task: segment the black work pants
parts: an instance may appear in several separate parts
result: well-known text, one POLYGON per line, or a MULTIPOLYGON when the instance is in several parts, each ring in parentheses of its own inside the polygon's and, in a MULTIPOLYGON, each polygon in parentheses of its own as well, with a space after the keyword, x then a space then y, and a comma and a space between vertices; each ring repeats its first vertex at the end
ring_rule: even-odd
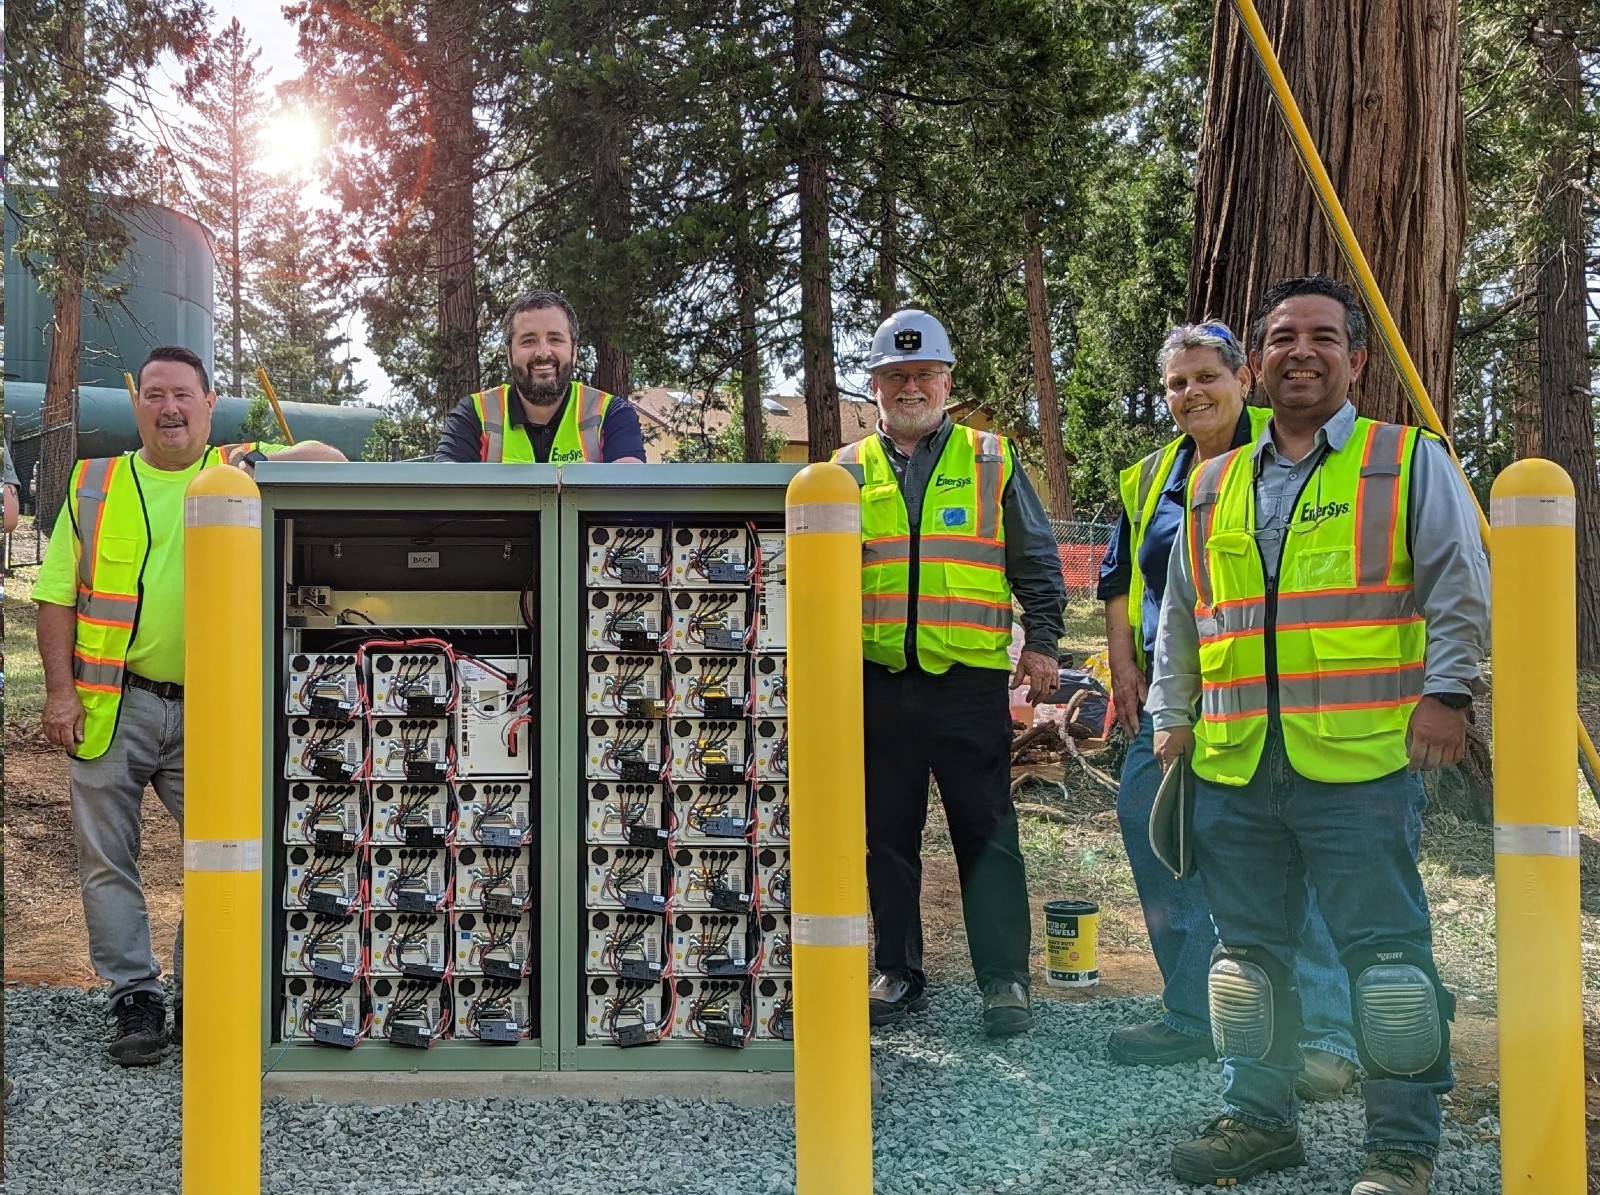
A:
POLYGON ((1015 811, 1010 795, 1011 724, 1006 671, 957 666, 938 676, 911 667, 897 674, 878 664, 864 664, 867 874, 875 937, 875 964, 880 971, 906 973, 919 983, 924 981, 920 905, 922 836, 926 817, 930 771, 938 784, 952 838, 960 880, 966 933, 978 984, 994 980, 1028 980, 1031 933, 1029 903, 1015 811))

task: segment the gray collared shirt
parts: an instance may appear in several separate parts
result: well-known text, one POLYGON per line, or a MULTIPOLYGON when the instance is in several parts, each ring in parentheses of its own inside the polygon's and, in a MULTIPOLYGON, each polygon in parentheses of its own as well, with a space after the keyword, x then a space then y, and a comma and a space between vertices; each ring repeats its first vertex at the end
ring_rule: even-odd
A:
MULTIPOLYGON (((1482 687, 1480 665, 1489 644, 1489 572, 1472 499, 1441 442, 1424 435, 1412 461, 1407 540, 1413 563, 1413 590, 1427 627, 1423 691, 1429 694, 1472 694, 1482 687)), ((1313 451, 1301 461, 1289 461, 1278 452, 1269 422, 1251 450, 1257 512, 1256 538, 1267 578, 1275 577, 1296 498, 1307 485, 1306 500, 1314 500, 1322 471, 1316 467, 1328 452, 1341 450, 1351 438, 1357 415, 1348 401, 1317 431, 1313 451)), ((1157 728, 1190 725, 1201 688, 1197 629, 1194 617, 1195 589, 1186 551, 1174 550, 1169 565, 1168 583, 1157 633, 1152 685, 1146 705, 1157 728)))
MULTIPOLYGON (((1038 496, 1017 459, 1014 445, 1010 446, 1012 475, 1001 497, 1008 579, 1015 599, 1021 606, 1025 649, 1058 658, 1058 644, 1064 632, 1065 593, 1060 561, 1049 519, 1038 496)), ((925 491, 955 424, 947 416, 939 428, 919 442, 908 458, 880 428, 878 433, 899 484, 911 528, 920 526, 925 491)), ((914 628, 908 627, 907 660, 915 659, 914 628)))

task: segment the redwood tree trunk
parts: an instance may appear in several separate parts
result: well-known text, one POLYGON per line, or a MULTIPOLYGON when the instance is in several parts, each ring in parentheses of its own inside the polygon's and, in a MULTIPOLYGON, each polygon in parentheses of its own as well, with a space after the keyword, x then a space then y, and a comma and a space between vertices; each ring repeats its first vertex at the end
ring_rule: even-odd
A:
POLYGON ((428 39, 437 63, 432 92, 435 155, 430 182, 433 199, 434 260, 439 344, 437 408, 442 418, 461 398, 480 389, 472 181, 476 174, 479 137, 473 115, 474 82, 473 41, 478 21, 476 0, 435 0, 427 8, 428 39))
POLYGON ((1561 135, 1547 157, 1538 188, 1544 235, 1538 254, 1537 300, 1539 392, 1543 446, 1548 456, 1570 474, 1576 493, 1578 651, 1580 667, 1600 667, 1600 483, 1596 472, 1595 434, 1586 318, 1585 231, 1582 155, 1577 123, 1582 104, 1580 55, 1570 14, 1547 13, 1540 37, 1553 119, 1559 121, 1561 135))
POLYGON ((1039 233, 1040 221, 1037 212, 1029 211, 1024 215, 1024 228, 1028 238, 1024 269, 1025 292, 1035 393, 1038 401, 1040 438, 1045 461, 1049 509, 1053 517, 1067 521, 1073 517, 1070 467, 1063 441, 1059 397, 1056 383, 1044 279, 1042 245, 1039 233))
POLYGON ((795 0, 793 47, 796 72, 795 100, 798 144, 798 195, 800 228, 801 332, 802 358, 808 427, 808 456, 811 461, 826 460, 841 443, 841 426, 833 344, 828 179, 828 149, 821 60, 823 27, 818 0, 795 0))
MULTIPOLYGON (((1456 277, 1464 236, 1466 199, 1456 0, 1260 0, 1261 16, 1310 131, 1381 289, 1446 429, 1450 428, 1452 347, 1457 311, 1456 277)), ((1353 282, 1272 98, 1270 85, 1229 0, 1217 0, 1205 118, 1197 163, 1195 224, 1188 304, 1189 319, 1222 318, 1243 334, 1267 286, 1280 278, 1320 271, 1353 282)), ((1354 399, 1364 415, 1399 422, 1416 422, 1394 370, 1374 335, 1372 357, 1354 399)))
POLYGON ((877 255, 878 275, 878 318, 880 323, 889 318, 899 307, 899 291, 896 255, 898 251, 898 208, 892 182, 899 179, 897 167, 890 161, 890 148, 893 143, 896 119, 896 105, 893 98, 884 97, 880 111, 879 197, 880 205, 877 255))
POLYGON ((757 326, 757 271, 749 259, 750 248, 746 245, 746 260, 739 265, 738 293, 741 393, 744 448, 743 459, 747 462, 760 462, 765 459, 764 426, 757 326))
POLYGON ((83 279, 79 263, 58 257, 55 263, 63 282, 53 295, 45 396, 41 416, 41 444, 36 476, 37 520, 41 526, 52 528, 68 485, 70 471, 76 459, 76 438, 83 279))

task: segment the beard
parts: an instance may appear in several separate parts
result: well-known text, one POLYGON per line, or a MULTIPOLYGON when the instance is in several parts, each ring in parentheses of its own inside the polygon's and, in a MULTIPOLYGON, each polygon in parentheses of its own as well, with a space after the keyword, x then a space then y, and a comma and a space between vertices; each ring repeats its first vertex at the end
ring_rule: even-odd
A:
POLYGON ((893 400, 880 403, 880 415, 884 424, 892 434, 908 439, 920 439, 932 433, 941 425, 945 414, 942 403, 930 400, 926 404, 912 408, 903 407, 893 400))
MULTIPOLYGON (((513 387, 520 398, 538 407, 554 406, 568 395, 573 372, 573 363, 555 361, 555 377, 549 381, 536 381, 532 375, 532 362, 525 366, 510 365, 513 387)), ((551 363, 547 360, 539 364, 551 363)))

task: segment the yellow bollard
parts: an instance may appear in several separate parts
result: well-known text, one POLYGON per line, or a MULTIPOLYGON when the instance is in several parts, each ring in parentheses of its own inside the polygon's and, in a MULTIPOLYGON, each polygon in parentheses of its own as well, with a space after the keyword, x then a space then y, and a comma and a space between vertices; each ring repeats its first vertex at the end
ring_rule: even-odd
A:
POLYGON ((1579 864, 1574 722, 1567 715, 1577 704, 1574 487, 1567 474, 1550 460, 1528 459, 1513 464, 1497 477, 1491 495, 1492 640, 1497 942, 1502 1175, 1504 1195, 1582 1195, 1585 1189, 1585 1125, 1580 947, 1579 864))
POLYGON ((859 486, 840 465, 814 462, 791 479, 786 497, 790 750, 797 1195, 869 1195, 872 1189, 870 1054, 867 997, 867 920, 860 572, 861 562, 859 486))
POLYGON ((184 1195, 260 1195, 260 1103, 262 942, 262 655, 259 638, 262 613, 261 497, 253 478, 235 467, 220 466, 205 469, 189 483, 185 501, 186 668, 185 673, 185 1014, 183 1059, 182 1172, 184 1195))

